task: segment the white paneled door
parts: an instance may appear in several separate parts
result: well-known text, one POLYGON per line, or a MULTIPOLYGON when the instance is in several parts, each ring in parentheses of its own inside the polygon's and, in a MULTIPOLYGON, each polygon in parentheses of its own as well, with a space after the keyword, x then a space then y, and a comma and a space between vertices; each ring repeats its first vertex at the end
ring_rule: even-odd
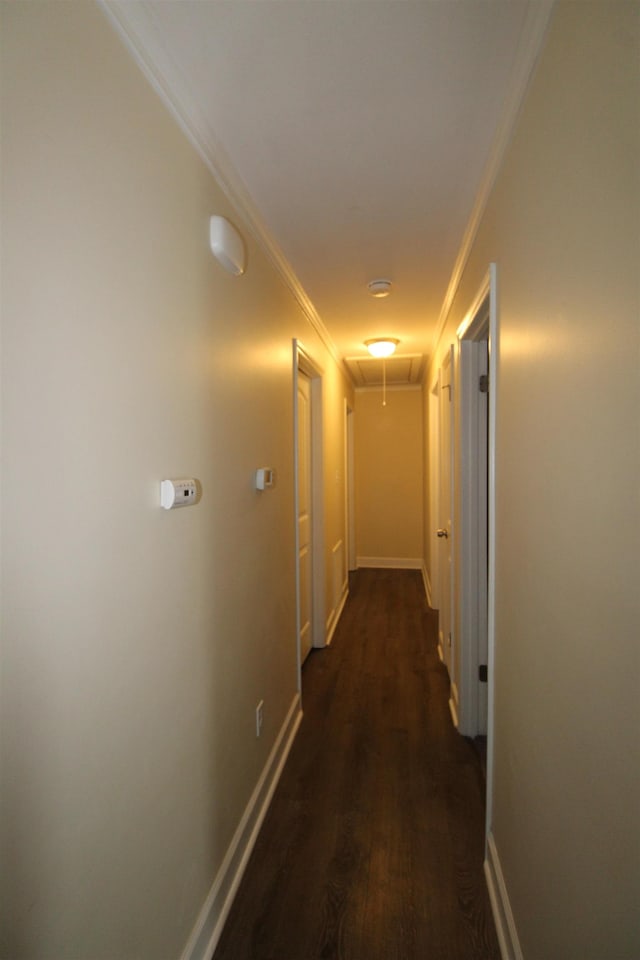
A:
POLYGON ((312 614, 313 581, 312 560, 313 556, 312 543, 312 489, 311 482, 312 474, 311 451, 311 380, 298 368, 297 384, 298 420, 297 446, 298 478, 298 546, 300 625, 300 659, 302 663, 310 651, 312 643, 312 614))
POLYGON ((437 535, 439 556, 438 564, 439 572, 439 643, 440 655, 447 667, 452 684, 451 708, 457 725, 456 709, 457 693, 455 683, 455 652, 452 639, 452 502, 451 488, 452 468, 452 445, 451 441, 453 394, 451 354, 447 354, 440 370, 439 383, 440 387, 439 474, 439 510, 437 535))

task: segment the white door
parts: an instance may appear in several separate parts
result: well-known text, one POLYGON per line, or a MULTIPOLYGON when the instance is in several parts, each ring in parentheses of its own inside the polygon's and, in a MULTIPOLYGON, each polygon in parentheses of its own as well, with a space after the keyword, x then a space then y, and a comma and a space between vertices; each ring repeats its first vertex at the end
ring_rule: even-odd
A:
POLYGON ((312 542, 311 443, 311 380, 298 368, 297 385, 298 416, 297 451, 298 473, 298 546, 300 629, 299 639, 300 649, 300 663, 304 661, 312 646, 313 586, 312 560, 313 556, 312 542))
POLYGON ((477 392, 478 405, 478 604, 478 734, 487 735, 488 707, 488 552, 489 528, 489 487, 488 483, 489 461, 489 345, 487 340, 477 343, 479 373, 482 380, 482 388, 477 392))
POLYGON ((468 335, 462 336, 459 343, 458 392, 460 407, 459 450, 459 519, 457 527, 460 564, 458 580, 460 591, 459 619, 457 623, 456 639, 460 678, 456 682, 459 695, 459 731, 466 736, 486 735, 488 720, 488 622, 489 516, 489 345, 488 340, 489 304, 486 298, 475 315, 468 335))
POLYGON ((448 354, 441 368, 439 380, 440 390, 439 472, 439 511, 437 532, 439 559, 439 650, 441 658, 447 667, 453 681, 454 655, 452 644, 452 540, 451 451, 451 438, 453 391, 451 354, 448 354))
POLYGON ((461 656, 461 670, 464 681, 460 690, 460 733, 470 737, 487 733, 487 753, 486 838, 490 834, 492 819, 494 679, 495 645, 495 565, 496 417, 497 413, 499 330, 497 307, 497 266, 491 264, 478 293, 457 333, 459 344, 459 366, 456 371, 459 418, 458 444, 455 453, 459 478, 459 514, 455 523, 459 562, 456 579, 459 586, 459 617, 456 621, 455 633, 461 656))

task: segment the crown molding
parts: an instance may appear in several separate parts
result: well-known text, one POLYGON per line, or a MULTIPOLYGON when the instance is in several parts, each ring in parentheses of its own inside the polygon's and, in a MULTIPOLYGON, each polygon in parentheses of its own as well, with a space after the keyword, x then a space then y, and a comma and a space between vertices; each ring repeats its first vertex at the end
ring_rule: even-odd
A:
POLYGON ((508 146, 511 141, 520 112, 541 51, 556 0, 529 0, 512 72, 507 87, 508 91, 491 149, 480 183, 473 208, 465 230, 443 302, 435 332, 431 356, 436 356, 437 347, 442 335, 485 210, 508 146))
MULTIPOLYGON (((198 106, 182 72, 162 42, 152 2, 121 0, 96 0, 142 71, 209 169, 244 225, 258 242, 276 269, 325 347, 336 362, 340 364, 340 355, 330 334, 279 245, 269 230, 246 187, 198 106)), ((501 118, 461 243, 438 318, 431 355, 435 355, 488 201, 517 121, 544 39, 555 0, 529 0, 501 118)))
POLYGON ((97 0, 98 4, 143 73, 201 157, 245 226, 259 243, 293 295, 306 318, 336 362, 340 363, 340 355, 328 331, 286 257, 265 223, 246 187, 198 106, 180 69, 160 40, 160 32, 157 27, 153 3, 138 2, 134 3, 123 0, 97 0))

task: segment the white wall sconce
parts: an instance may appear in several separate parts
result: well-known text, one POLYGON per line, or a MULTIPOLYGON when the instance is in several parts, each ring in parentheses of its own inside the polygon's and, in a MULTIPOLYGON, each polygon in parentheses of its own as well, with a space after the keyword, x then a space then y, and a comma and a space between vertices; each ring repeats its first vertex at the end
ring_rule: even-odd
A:
POLYGON ((210 246, 213 254, 220 263, 227 271, 236 276, 244 273, 246 260, 244 244, 241 235, 227 219, 219 215, 215 215, 210 217, 210 246))

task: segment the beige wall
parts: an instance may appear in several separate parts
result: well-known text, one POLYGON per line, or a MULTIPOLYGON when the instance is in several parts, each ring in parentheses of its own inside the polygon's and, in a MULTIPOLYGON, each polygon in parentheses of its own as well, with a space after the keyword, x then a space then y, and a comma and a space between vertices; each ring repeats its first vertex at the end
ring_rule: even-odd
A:
POLYGON ((421 566, 423 555, 423 438, 422 393, 418 388, 387 391, 387 405, 382 407, 381 391, 357 391, 355 411, 355 467, 356 541, 358 564, 366 566, 375 560, 412 561, 409 565, 421 566))
MULTIPOLYGON (((296 303, 195 152, 142 76, 101 12, 91 3, 4 4, 2 8, 2 741, 1 956, 9 960, 179 957, 297 691, 294 574, 292 337, 299 337, 326 373, 324 420, 326 443, 343 448, 345 381, 296 303), (208 217, 224 213, 241 226, 248 248, 248 272, 239 279, 224 273, 208 251, 208 217), (192 474, 202 482, 203 498, 194 508, 166 513, 158 507, 160 478, 192 474), (257 495, 252 472, 264 464, 277 468, 275 490, 257 495), (264 736, 255 737, 255 706, 264 698, 264 736)), ((344 480, 334 476, 325 489, 326 553, 344 533, 344 480)))
POLYGON ((493 260, 498 263, 500 336, 497 422, 495 762, 493 832, 525 960, 630 960, 640 955, 639 905, 640 900, 639 595, 638 591, 640 438, 640 397, 639 4, 561 3, 555 9, 546 47, 477 237, 432 368, 434 372, 493 260))

